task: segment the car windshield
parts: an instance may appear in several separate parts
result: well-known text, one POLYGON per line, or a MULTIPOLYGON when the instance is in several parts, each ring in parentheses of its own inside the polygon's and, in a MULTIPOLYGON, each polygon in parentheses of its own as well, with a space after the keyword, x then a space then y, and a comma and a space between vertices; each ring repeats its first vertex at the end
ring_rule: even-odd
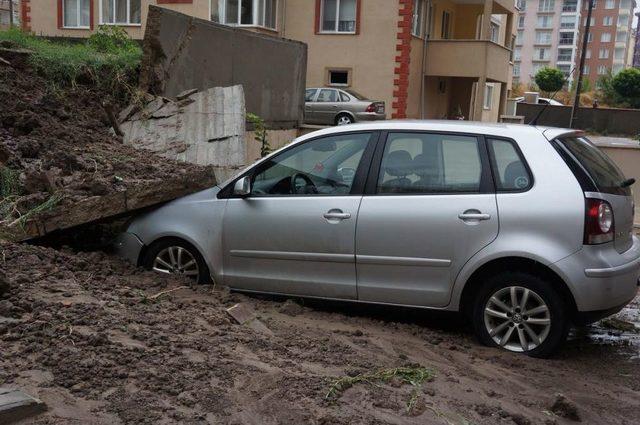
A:
POLYGON ((368 98, 354 91, 349 89, 350 90, 343 90, 352 96, 359 100, 364 101, 368 100, 368 98))
POLYGON ((621 187, 621 184, 627 179, 611 159, 599 150, 594 144, 584 137, 565 137, 558 139, 571 153, 578 161, 593 180, 599 191, 606 193, 629 195, 631 190, 627 187, 621 187))

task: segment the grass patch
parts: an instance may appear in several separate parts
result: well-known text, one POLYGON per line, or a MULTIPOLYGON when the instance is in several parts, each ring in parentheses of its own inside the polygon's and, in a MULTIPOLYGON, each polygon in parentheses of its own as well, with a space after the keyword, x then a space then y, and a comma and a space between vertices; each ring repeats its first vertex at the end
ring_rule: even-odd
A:
POLYGON ((121 100, 127 100, 133 87, 137 85, 137 76, 142 54, 141 47, 128 37, 121 27, 100 27, 98 31, 84 42, 54 41, 34 36, 15 28, 0 32, 0 43, 13 47, 27 49, 33 52, 29 58, 29 63, 35 71, 55 86, 71 86, 81 82, 91 83, 121 100))
POLYGON ((379 370, 375 372, 365 373, 354 376, 347 376, 339 378, 333 381, 324 399, 336 399, 340 397, 344 391, 357 384, 364 383, 372 385, 377 385, 388 382, 395 378, 399 379, 403 383, 413 386, 414 388, 410 397, 406 404, 408 413, 413 409, 419 397, 419 391, 423 383, 431 381, 436 376, 433 370, 420 366, 412 367, 402 367, 379 370))

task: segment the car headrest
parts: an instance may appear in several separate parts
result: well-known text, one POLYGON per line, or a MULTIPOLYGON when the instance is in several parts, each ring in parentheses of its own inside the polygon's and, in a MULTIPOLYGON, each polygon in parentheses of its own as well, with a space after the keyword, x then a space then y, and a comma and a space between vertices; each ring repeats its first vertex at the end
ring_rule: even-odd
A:
POLYGON ((384 168, 387 173, 392 176, 398 177, 402 176, 403 177, 413 173, 413 161, 411 155, 408 151, 402 150, 390 152, 386 158, 384 165, 384 168))
POLYGON ((437 157, 433 155, 419 154, 413 159, 413 163, 414 173, 419 176, 423 177, 439 175, 439 166, 437 157))
POLYGON ((510 189, 523 189, 529 185, 529 177, 525 167, 521 161, 513 161, 507 166, 505 170, 504 181, 505 186, 510 189))

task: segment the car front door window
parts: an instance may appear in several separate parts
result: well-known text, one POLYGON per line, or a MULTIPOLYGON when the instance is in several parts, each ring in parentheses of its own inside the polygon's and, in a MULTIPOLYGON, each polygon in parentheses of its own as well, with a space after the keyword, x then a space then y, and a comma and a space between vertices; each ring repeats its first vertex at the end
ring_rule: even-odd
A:
POLYGON ((354 176, 371 137, 371 133, 357 133, 323 138, 312 140, 290 149, 271 159, 260 167, 252 179, 252 196, 302 196, 325 195, 345 195, 350 194, 354 183, 354 176))

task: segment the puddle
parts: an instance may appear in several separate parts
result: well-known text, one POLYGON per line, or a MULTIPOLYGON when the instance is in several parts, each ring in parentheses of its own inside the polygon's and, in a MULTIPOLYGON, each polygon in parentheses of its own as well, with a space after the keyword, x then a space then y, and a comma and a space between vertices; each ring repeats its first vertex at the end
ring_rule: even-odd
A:
POLYGON ((636 299, 616 315, 612 316, 583 329, 576 330, 573 335, 574 338, 581 339, 585 339, 599 345, 606 345, 631 348, 632 355, 632 359, 640 359, 640 294, 636 299))

